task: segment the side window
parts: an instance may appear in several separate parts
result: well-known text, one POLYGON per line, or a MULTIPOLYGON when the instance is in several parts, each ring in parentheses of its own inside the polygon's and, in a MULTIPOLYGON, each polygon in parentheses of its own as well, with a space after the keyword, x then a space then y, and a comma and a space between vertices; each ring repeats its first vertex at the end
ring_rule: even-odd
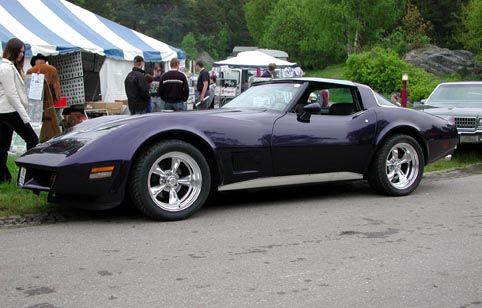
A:
POLYGON ((345 87, 325 87, 323 88, 312 88, 308 90, 308 96, 305 101, 304 99, 302 104, 298 104, 295 108, 295 112, 298 113, 302 112, 304 106, 308 104, 316 103, 320 104, 321 109, 318 115, 348 115, 353 113, 357 110, 354 98, 353 89, 345 87))

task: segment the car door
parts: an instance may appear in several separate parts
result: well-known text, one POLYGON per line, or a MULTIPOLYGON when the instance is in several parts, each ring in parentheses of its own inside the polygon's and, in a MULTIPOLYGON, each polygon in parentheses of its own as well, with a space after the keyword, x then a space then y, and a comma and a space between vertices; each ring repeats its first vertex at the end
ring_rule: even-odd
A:
POLYGON ((288 113, 276 121, 273 128, 272 143, 272 154, 274 173, 278 176, 302 174, 312 174, 343 171, 347 172, 364 173, 367 167, 372 154, 376 128, 376 115, 374 111, 368 110, 362 110, 348 115, 313 114, 307 124, 299 121, 296 113, 288 113))

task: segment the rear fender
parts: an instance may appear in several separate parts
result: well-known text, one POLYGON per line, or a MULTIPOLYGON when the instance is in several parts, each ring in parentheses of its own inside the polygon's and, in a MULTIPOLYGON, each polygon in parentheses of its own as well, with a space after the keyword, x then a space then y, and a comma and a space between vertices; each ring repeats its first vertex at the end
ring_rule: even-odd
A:
POLYGON ((385 140, 391 136, 399 134, 402 135, 407 135, 413 137, 419 144, 422 149, 425 163, 427 163, 428 159, 428 150, 427 143, 417 128, 409 125, 397 123, 391 123, 383 128, 378 134, 377 138, 375 142, 375 153, 377 153, 379 148, 383 144, 385 140))

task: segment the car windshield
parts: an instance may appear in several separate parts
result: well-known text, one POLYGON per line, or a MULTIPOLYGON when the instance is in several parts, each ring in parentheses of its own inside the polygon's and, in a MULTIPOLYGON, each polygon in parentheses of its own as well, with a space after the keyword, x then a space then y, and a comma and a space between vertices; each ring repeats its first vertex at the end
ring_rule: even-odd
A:
POLYGON ((464 107, 469 108, 478 107, 482 107, 482 83, 480 84, 447 84, 439 86, 431 95, 427 100, 425 104, 435 107, 464 107))
POLYGON ((281 111, 286 110, 290 102, 293 98, 301 90, 301 84, 297 83, 276 83, 274 84, 265 84, 253 86, 238 96, 222 107, 223 108, 244 108, 267 109, 281 111))

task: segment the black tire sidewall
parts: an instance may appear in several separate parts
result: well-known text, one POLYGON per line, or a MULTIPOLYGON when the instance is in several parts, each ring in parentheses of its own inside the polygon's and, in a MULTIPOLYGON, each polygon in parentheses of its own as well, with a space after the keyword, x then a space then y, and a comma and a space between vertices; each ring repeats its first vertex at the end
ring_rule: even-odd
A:
POLYGON ((147 216, 156 220, 164 220, 169 221, 186 219, 199 210, 204 204, 209 194, 211 177, 208 163, 200 151, 192 145, 182 141, 176 140, 165 140, 151 145, 144 150, 140 152, 135 160, 130 173, 129 182, 129 190, 132 201, 139 210, 147 216), (198 163, 202 176, 201 192, 192 205, 182 211, 174 212, 165 210, 157 206, 151 198, 146 184, 149 176, 149 171, 158 158, 168 152, 180 152, 190 156, 198 163))

